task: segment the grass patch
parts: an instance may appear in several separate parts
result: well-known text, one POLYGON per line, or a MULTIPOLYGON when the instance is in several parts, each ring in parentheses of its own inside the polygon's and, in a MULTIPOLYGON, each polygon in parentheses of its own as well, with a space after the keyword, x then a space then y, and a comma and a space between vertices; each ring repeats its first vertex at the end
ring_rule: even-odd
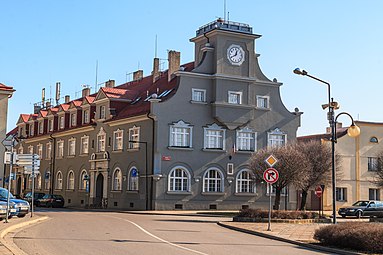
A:
MULTIPOLYGON (((277 210, 273 210, 271 216, 272 218, 281 219, 319 219, 320 217, 319 213, 315 212, 307 211, 295 211, 277 210)), ((238 217, 255 218, 268 218, 269 211, 268 210, 256 209, 242 209, 237 216, 238 217)))

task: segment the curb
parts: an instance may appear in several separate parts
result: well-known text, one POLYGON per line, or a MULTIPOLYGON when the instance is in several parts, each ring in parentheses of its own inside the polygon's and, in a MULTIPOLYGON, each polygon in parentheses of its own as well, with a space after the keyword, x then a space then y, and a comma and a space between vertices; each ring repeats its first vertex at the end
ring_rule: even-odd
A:
POLYGON ((26 253, 24 252, 13 243, 13 239, 10 241, 6 240, 6 235, 16 230, 17 229, 31 225, 49 219, 49 217, 45 216, 43 216, 36 219, 28 221, 13 225, 1 231, 0 236, 0 241, 12 254, 17 255, 26 255, 26 253))
POLYGON ((301 246, 315 250, 317 250, 336 254, 345 255, 363 255, 364 253, 355 252, 343 250, 340 249, 327 247, 311 244, 301 242, 280 237, 259 232, 236 227, 227 225, 221 222, 216 223, 222 227, 237 231, 262 237, 279 241, 286 242, 292 244, 301 246))

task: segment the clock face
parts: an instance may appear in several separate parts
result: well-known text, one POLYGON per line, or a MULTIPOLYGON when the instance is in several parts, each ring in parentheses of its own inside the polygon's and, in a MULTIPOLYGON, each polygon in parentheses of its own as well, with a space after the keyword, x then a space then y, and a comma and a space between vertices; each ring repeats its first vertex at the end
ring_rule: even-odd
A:
POLYGON ((231 44, 227 50, 227 57, 229 61, 232 65, 238 65, 238 66, 242 64, 245 58, 245 53, 243 49, 239 45, 235 45, 233 44, 232 46, 231 44))

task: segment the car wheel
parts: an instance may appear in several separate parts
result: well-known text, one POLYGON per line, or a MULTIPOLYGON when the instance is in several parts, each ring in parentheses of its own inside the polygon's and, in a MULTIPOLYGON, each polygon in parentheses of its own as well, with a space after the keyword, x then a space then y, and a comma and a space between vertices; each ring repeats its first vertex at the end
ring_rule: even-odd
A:
POLYGON ((16 217, 22 218, 26 216, 26 214, 21 214, 23 215, 19 215, 16 217))
POLYGON ((53 204, 51 202, 48 206, 49 208, 53 208, 53 204))
POLYGON ((360 219, 362 215, 362 212, 361 211, 357 211, 356 216, 359 220, 360 219))
POLYGON ((346 218, 346 215, 341 215, 342 218, 346 218))

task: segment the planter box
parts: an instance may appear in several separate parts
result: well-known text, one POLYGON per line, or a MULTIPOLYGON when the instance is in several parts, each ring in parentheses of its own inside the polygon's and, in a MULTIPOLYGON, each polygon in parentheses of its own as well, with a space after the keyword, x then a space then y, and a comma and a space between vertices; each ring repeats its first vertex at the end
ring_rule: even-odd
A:
MULTIPOLYGON (((279 219, 273 218, 272 217, 271 222, 280 223, 303 224, 316 223, 331 223, 331 219, 326 219, 328 218, 322 219, 279 219)), ((268 222, 268 218, 257 218, 239 217, 236 216, 232 218, 234 222, 254 222, 263 223, 268 222)))

